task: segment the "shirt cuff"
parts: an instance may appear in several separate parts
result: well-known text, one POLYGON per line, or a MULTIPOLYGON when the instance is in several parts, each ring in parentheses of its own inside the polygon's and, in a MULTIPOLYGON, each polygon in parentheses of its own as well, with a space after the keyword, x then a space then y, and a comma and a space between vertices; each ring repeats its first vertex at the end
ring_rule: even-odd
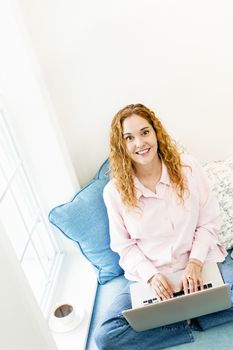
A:
POLYGON ((157 268, 149 261, 145 261, 145 262, 140 263, 137 269, 137 273, 140 279, 141 280, 147 283, 150 278, 155 274, 159 272, 157 268))
POLYGON ((208 240, 203 241, 201 240, 198 240, 194 241, 191 252, 189 258, 190 259, 199 259, 203 264, 207 256, 210 249, 210 244, 208 240))

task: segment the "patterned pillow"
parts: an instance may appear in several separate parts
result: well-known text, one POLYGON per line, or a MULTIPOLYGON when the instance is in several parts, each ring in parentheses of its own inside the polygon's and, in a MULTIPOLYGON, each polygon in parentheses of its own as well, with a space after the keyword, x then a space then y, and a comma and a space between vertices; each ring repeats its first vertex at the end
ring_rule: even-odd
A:
MULTIPOLYGON (((219 235, 219 239, 226 249, 229 249, 233 247, 233 156, 223 161, 215 161, 209 162, 203 165, 203 167, 211 183, 212 183, 213 189, 217 197, 219 203, 223 221, 220 230, 219 235)), ((233 258, 233 252, 232 255, 233 258)))

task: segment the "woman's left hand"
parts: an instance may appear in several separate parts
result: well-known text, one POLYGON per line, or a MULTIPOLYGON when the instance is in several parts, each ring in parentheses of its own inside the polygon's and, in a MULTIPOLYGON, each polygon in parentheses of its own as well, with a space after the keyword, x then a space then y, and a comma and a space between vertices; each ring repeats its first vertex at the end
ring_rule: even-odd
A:
POLYGON ((201 261, 200 261, 196 259, 190 259, 184 271, 183 277, 182 277, 180 285, 181 290, 183 289, 185 294, 191 293, 197 291, 199 286, 202 291, 203 287, 203 281, 201 275, 202 265, 201 261))

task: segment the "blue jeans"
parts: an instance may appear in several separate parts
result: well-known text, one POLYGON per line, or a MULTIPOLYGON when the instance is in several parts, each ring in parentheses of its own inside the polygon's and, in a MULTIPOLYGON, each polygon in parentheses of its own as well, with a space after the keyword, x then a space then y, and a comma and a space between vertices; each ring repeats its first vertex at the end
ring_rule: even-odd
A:
MULTIPOLYGON (((229 309, 206 315, 195 318, 190 326, 184 321, 136 333, 121 314, 122 310, 132 308, 131 303, 129 289, 129 283, 124 290, 117 296, 104 318, 101 324, 95 331, 95 340, 97 345, 100 350, 139 350, 143 349, 154 350, 162 349, 181 344, 186 343, 194 342, 194 337, 191 330, 196 330, 203 331, 215 326, 226 323, 233 320, 233 306, 229 309)), ((233 260, 228 256, 224 262, 219 264, 219 267, 225 282, 230 284, 231 290, 232 304, 233 302, 233 260)))

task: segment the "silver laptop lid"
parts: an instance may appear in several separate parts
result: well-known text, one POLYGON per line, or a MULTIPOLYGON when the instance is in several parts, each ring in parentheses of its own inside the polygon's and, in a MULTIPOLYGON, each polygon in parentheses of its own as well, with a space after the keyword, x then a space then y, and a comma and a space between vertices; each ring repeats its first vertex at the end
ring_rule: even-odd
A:
MULTIPOLYGON (((143 304, 143 300, 147 298, 153 298, 155 295, 153 288, 145 283, 134 283, 130 285, 131 296, 133 308, 128 310, 124 310, 122 313, 132 327, 137 331, 141 331, 165 325, 211 313, 223 310, 232 307, 230 290, 230 286, 223 282, 219 269, 216 263, 207 263, 203 265, 202 274, 203 283, 212 286, 204 290, 185 295, 181 295, 177 297, 163 301, 158 302, 147 305, 143 304)), ((183 271, 179 271, 170 275, 166 275, 174 285, 174 288, 177 292, 179 289, 180 279, 183 271)))

